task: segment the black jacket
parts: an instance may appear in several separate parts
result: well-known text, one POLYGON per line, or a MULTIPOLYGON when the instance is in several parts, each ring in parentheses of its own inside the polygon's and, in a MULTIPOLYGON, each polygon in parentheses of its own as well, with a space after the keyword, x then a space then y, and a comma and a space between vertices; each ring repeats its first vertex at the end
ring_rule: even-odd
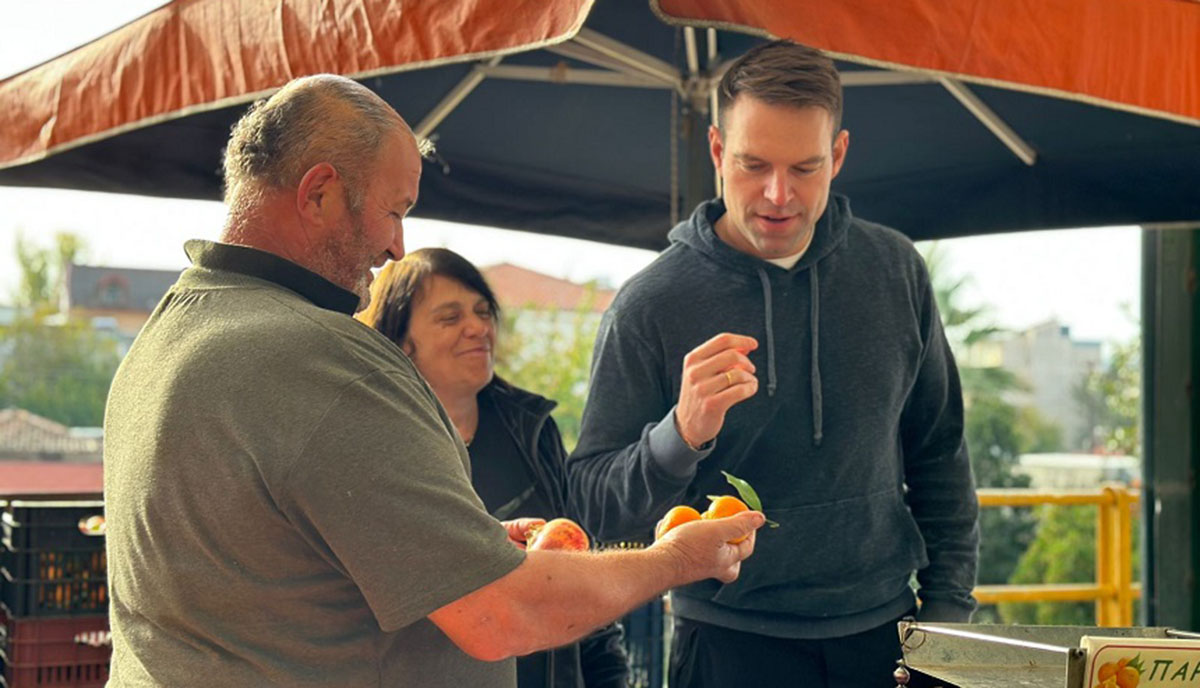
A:
MULTIPOLYGON (((579 522, 579 512, 568 504, 565 470, 566 454, 559 431, 549 414, 557 404, 551 400, 515 387, 497 377, 480 392, 480 413, 490 412, 492 405, 483 403, 485 397, 493 401, 501 423, 518 448, 536 482, 531 487, 555 510, 553 514, 523 513, 521 503, 505 505, 505 513, 492 513, 502 521, 523 516, 551 518, 563 515, 579 522)), ((576 643, 549 651, 518 658, 519 673, 526 678, 518 688, 624 688, 628 671, 628 658, 622 642, 623 634, 621 627, 616 622, 599 630, 576 643), (528 678, 531 674, 537 676, 532 682, 528 678)))

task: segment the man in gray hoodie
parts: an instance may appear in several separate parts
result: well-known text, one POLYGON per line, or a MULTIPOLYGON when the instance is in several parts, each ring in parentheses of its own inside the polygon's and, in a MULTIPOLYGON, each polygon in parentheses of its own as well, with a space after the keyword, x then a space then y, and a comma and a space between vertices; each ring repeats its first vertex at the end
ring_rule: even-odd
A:
POLYGON ((740 476, 757 488, 767 515, 781 526, 759 534, 756 556, 735 583, 701 582, 677 589, 671 595, 676 621, 671 671, 672 686, 887 686, 900 653, 895 622, 909 613, 930 621, 967 621, 972 611, 978 544, 978 505, 963 435, 963 402, 957 369, 942 329, 926 267, 910 240, 896 231, 852 216, 848 200, 829 191, 846 157, 850 134, 840 128, 843 92, 833 63, 816 50, 781 41, 757 47, 731 66, 719 86, 720 125, 709 132, 712 159, 724 184, 722 197, 702 204, 670 233, 671 246, 623 287, 605 317, 596 341, 591 384, 578 446, 568 465, 569 479, 587 526, 603 540, 642 539, 672 505, 689 504, 703 510, 707 495, 731 492, 721 471, 740 476), (915 571, 919 592, 909 584, 915 571))

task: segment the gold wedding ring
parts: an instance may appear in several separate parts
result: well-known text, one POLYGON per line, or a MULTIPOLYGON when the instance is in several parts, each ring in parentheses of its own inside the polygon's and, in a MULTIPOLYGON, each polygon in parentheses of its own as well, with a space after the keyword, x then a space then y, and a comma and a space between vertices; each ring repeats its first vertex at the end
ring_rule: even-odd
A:
POLYGON ((734 385, 734 380, 731 371, 727 370, 724 374, 727 381, 727 387, 730 387, 734 385))

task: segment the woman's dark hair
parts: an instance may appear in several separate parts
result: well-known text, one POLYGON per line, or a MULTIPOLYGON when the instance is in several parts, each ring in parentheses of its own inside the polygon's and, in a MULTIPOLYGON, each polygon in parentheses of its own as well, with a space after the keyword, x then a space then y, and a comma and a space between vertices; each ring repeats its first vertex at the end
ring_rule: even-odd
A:
POLYGON ((429 278, 436 275, 452 279, 483 296, 494 320, 498 319, 500 308, 493 292, 478 269, 461 255, 444 248, 426 248, 409 253, 399 261, 389 263, 382 269, 370 288, 371 299, 368 307, 357 316, 364 323, 380 332, 397 344, 402 344, 407 336, 414 304, 429 278))

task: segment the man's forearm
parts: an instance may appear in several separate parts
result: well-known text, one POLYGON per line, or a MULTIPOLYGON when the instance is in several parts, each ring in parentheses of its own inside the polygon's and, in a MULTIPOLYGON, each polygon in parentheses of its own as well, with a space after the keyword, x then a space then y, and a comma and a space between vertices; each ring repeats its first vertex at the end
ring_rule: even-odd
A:
POLYGON ((653 548, 641 550, 624 550, 596 553, 545 551, 530 552, 522 565, 505 579, 505 586, 536 593, 513 596, 507 631, 500 631, 514 642, 511 654, 520 655, 570 643, 623 615, 670 588, 683 583, 681 563, 666 549, 653 548))
POLYGON ((429 617, 462 651, 486 662, 567 644, 619 617, 667 589, 709 577, 728 582, 736 579, 742 561, 754 551, 753 532, 765 522, 761 512, 744 512, 731 517, 688 523, 677 527, 647 549, 614 551, 606 553, 542 551, 528 552, 525 561, 509 574, 434 611, 429 617))

